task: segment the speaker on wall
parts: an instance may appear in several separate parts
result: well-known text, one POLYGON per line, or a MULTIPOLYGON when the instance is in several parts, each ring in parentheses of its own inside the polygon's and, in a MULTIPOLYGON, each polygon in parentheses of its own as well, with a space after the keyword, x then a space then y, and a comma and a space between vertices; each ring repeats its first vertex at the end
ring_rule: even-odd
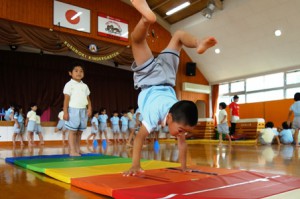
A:
POLYGON ((196 63, 194 62, 187 62, 186 65, 186 75, 189 76, 195 76, 196 74, 196 63))

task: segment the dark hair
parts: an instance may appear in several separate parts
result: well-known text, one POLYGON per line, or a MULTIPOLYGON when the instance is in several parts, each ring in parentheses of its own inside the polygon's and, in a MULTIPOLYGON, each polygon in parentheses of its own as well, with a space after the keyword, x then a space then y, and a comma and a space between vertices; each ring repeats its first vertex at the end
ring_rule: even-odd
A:
POLYGON ((224 109, 227 107, 226 103, 222 102, 218 104, 220 105, 219 106, 223 107, 221 108, 224 109))
POLYGON ((20 108, 20 106, 16 105, 14 107, 14 114, 17 116, 19 116, 20 108))
POLYGON ((93 111, 92 115, 94 116, 100 112, 97 111, 93 111))
POLYGON ((128 112, 129 111, 133 109, 134 111, 134 107, 133 106, 129 106, 128 108, 128 112))
POLYGON ((102 107, 100 110, 100 113, 104 112, 105 110, 106 112, 106 109, 102 107))
POLYGON ((119 111, 115 110, 114 109, 113 114, 118 114, 118 112, 119 111))
POLYGON ((37 103, 32 102, 31 104, 30 102, 30 109, 35 106, 37 106, 37 103))
POLYGON ((285 129, 289 129, 289 126, 287 122, 286 121, 282 123, 282 128, 285 129))
POLYGON ((299 94, 298 92, 294 94, 294 101, 300 101, 300 92, 299 94))
POLYGON ((234 95, 233 99, 239 99, 239 96, 235 95, 234 95))
POLYGON ((123 110, 122 109, 122 113, 121 111, 122 115, 127 114, 127 111, 123 110))
POLYGON ((68 71, 71 72, 73 71, 75 67, 81 67, 84 72, 85 70, 85 69, 82 63, 76 62, 75 62, 70 66, 68 71))
POLYGON ((169 111, 172 115, 172 118, 174 122, 181 123, 185 125, 194 126, 197 124, 198 120, 198 110, 196 105, 194 102, 185 100, 181 100, 183 101, 179 101, 173 105, 169 111))
POLYGON ((265 128, 273 128, 274 127, 274 123, 270 121, 265 124, 265 128))

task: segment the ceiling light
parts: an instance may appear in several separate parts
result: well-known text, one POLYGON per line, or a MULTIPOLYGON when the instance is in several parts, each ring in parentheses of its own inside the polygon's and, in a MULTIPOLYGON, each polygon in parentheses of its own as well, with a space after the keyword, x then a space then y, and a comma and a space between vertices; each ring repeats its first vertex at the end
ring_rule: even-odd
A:
POLYGON ((189 6, 190 4, 189 0, 188 2, 186 2, 172 9, 167 12, 166 11, 166 15, 168 15, 168 16, 173 14, 189 6))
POLYGON ((281 36, 282 33, 281 30, 277 30, 273 33, 275 33, 275 36, 278 36, 276 37, 281 36))
POLYGON ((216 50, 215 48, 215 53, 218 54, 220 53, 220 49, 218 47, 216 50))
POLYGON ((204 16, 209 19, 211 19, 213 13, 215 8, 215 5, 211 3, 209 4, 208 4, 207 8, 203 9, 202 13, 203 15, 204 16))

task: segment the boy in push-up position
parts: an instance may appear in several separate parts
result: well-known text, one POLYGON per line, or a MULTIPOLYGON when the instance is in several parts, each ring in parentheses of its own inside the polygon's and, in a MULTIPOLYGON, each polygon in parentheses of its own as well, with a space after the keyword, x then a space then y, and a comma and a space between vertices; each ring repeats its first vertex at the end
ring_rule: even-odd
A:
POLYGON ((176 31, 166 49, 161 52, 155 59, 146 41, 148 29, 150 25, 156 22, 156 17, 147 4, 146 0, 131 0, 133 6, 141 13, 142 17, 134 29, 131 35, 132 43, 132 50, 135 61, 131 67, 134 72, 134 85, 136 89, 142 88, 138 98, 138 107, 143 118, 142 125, 134 141, 132 161, 132 166, 129 170, 124 172, 124 176, 136 175, 143 171, 140 164, 141 151, 144 139, 155 129, 158 124, 163 126, 167 125, 169 129, 170 134, 177 137, 179 152, 179 157, 182 171, 189 171, 186 165, 186 161, 187 145, 185 141, 185 132, 189 131, 197 124, 198 118, 198 113, 196 105, 191 101, 178 101, 174 89, 175 83, 179 62, 179 54, 183 46, 191 48, 196 48, 197 53, 201 54, 217 43, 216 38, 210 37, 200 40, 189 34, 183 31, 176 31))

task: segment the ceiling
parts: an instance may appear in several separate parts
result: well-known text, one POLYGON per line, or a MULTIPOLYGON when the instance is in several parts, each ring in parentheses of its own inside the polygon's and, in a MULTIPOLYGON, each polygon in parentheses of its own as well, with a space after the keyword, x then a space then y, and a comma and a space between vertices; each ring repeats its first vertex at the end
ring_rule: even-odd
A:
POLYGON ((300 69, 300 0, 224 0, 222 10, 216 8, 211 19, 205 18, 200 12, 207 4, 209 0, 190 0, 192 5, 185 10, 176 13, 169 17, 166 17, 165 12, 176 4, 181 3, 186 0, 146 0, 150 6, 159 17, 159 22, 172 33, 179 29, 185 30, 201 38, 208 36, 214 36, 218 40, 218 44, 203 55, 199 55, 192 49, 185 49, 193 61, 197 63, 197 66, 211 84, 237 80, 257 75, 289 70, 300 69), (282 33, 281 37, 276 37, 273 32, 277 29, 281 29, 282 33), (215 54, 216 47, 221 50, 220 54, 215 54))

